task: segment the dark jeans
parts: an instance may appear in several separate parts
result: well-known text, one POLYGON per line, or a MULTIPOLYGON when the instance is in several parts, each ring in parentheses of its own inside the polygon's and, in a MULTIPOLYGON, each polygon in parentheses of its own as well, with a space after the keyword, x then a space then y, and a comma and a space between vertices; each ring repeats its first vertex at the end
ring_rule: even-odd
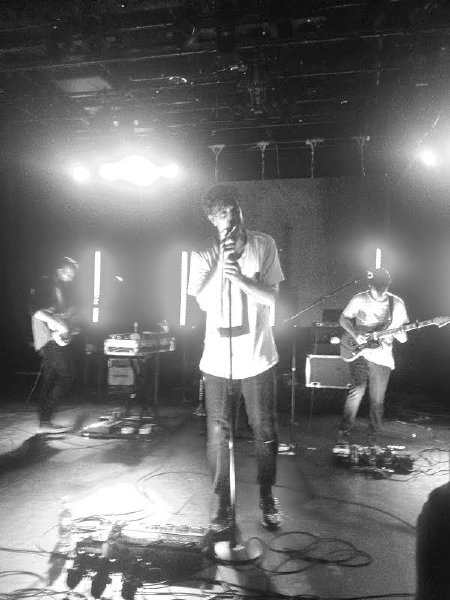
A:
POLYGON ((59 346, 55 341, 50 341, 42 348, 40 352, 43 359, 42 372, 42 384, 40 401, 38 410, 40 422, 50 421, 59 403, 69 390, 75 378, 75 365, 71 345, 65 346, 59 346))
POLYGON ((235 405, 241 394, 244 400, 249 424, 253 433, 257 467, 257 482, 266 488, 274 484, 276 480, 276 462, 278 450, 278 440, 276 426, 275 382, 275 372, 272 368, 256 376, 239 380, 233 380, 233 394, 229 397, 227 392, 228 380, 204 373, 205 397, 207 420, 207 456, 210 470, 214 478, 214 490, 225 502, 229 496, 229 450, 228 445, 231 410, 231 402, 235 405))
POLYGON ((343 416, 340 425, 340 432, 347 435, 353 427, 360 404, 368 385, 369 390, 370 408, 369 426, 368 428, 370 441, 375 442, 378 433, 381 427, 384 407, 384 399, 390 376, 391 368, 371 362, 360 356, 355 360, 349 363, 352 384, 348 393, 344 407, 343 416))

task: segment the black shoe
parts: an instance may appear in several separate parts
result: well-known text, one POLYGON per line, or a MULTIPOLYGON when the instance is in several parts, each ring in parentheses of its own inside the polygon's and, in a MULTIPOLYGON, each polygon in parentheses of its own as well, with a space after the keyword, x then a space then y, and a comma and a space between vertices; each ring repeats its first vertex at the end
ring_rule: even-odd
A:
POLYGON ((53 423, 49 421, 44 421, 46 422, 41 422, 38 428, 37 433, 39 434, 58 433, 62 433, 67 432, 69 428, 68 427, 53 423))
POLYGON ((271 495, 267 495, 260 499, 260 507, 262 511, 262 519, 261 521, 264 526, 269 529, 272 530, 278 529, 281 524, 282 520, 282 514, 279 509, 279 501, 271 495))
POLYGON ((229 530, 232 524, 231 513, 230 507, 226 506, 220 506, 217 511, 210 523, 210 530, 214 532, 218 533, 229 530))

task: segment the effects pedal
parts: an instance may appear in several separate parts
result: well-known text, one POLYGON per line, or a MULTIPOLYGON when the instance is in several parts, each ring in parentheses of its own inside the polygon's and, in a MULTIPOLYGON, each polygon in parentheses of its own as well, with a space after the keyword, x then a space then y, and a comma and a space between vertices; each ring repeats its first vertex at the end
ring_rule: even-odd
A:
POLYGON ((99 421, 86 426, 80 431, 80 435, 85 437, 106 438, 139 439, 150 439, 158 428, 153 417, 139 416, 135 416, 125 417, 113 415, 109 417, 100 417, 99 421))
POLYGON ((410 452, 406 451, 404 446, 397 446, 389 445, 385 447, 373 446, 362 446, 354 444, 338 444, 333 447, 332 454, 335 463, 350 467, 354 470, 369 472, 373 472, 373 476, 379 478, 385 478, 395 473, 402 474, 408 474, 413 471, 414 463, 414 459, 410 452))

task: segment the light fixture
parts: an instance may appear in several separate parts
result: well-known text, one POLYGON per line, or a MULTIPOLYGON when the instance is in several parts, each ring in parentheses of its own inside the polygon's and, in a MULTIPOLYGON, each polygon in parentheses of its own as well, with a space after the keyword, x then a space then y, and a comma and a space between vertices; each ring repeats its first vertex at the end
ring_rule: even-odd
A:
POLYGON ((375 257, 375 269, 379 269, 381 268, 382 254, 381 248, 376 248, 375 257))
POLYGON ((75 180, 79 183, 85 183, 90 180, 91 176, 90 170, 86 167, 82 165, 77 165, 72 168, 72 175, 75 180))
POLYGON ((438 161, 436 153, 432 150, 428 148, 429 149, 424 149, 420 152, 419 156, 422 163, 428 167, 434 167, 436 166, 438 161))
POLYGON ((113 163, 104 163, 100 165, 98 172, 100 176, 105 180, 110 182, 115 181, 119 178, 119 174, 117 169, 117 165, 113 163))
POLYGON ((177 178, 180 174, 181 170, 179 166, 175 163, 170 163, 170 164, 160 168, 161 173, 165 178, 169 179, 173 179, 177 178))

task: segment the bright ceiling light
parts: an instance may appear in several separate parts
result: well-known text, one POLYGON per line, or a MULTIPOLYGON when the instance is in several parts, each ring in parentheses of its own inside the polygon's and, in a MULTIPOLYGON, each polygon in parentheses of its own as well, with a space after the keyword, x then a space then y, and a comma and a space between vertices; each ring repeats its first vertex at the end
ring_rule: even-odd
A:
POLYGON ((425 149, 421 151, 420 156, 421 161, 427 166, 429 167, 433 167, 437 165, 437 158, 436 154, 433 150, 429 149, 425 149))
POLYGON ((161 172, 164 177, 169 179, 173 179, 177 178, 180 174, 181 169, 180 168, 176 163, 171 163, 161 168, 161 172))
POLYGON ((117 164, 113 163, 105 163, 99 166, 99 174, 104 180, 109 181, 115 181, 118 179, 119 175, 117 164))
POLYGON ((148 186, 155 182, 160 177, 160 172, 156 165, 149 161, 146 157, 138 155, 132 155, 124 158, 118 163, 118 167, 121 179, 123 179, 135 185, 142 186, 148 186))
POLYGON ((79 183, 83 183, 88 182, 91 176, 90 171, 86 167, 81 165, 77 165, 72 168, 72 175, 75 180, 79 183))

